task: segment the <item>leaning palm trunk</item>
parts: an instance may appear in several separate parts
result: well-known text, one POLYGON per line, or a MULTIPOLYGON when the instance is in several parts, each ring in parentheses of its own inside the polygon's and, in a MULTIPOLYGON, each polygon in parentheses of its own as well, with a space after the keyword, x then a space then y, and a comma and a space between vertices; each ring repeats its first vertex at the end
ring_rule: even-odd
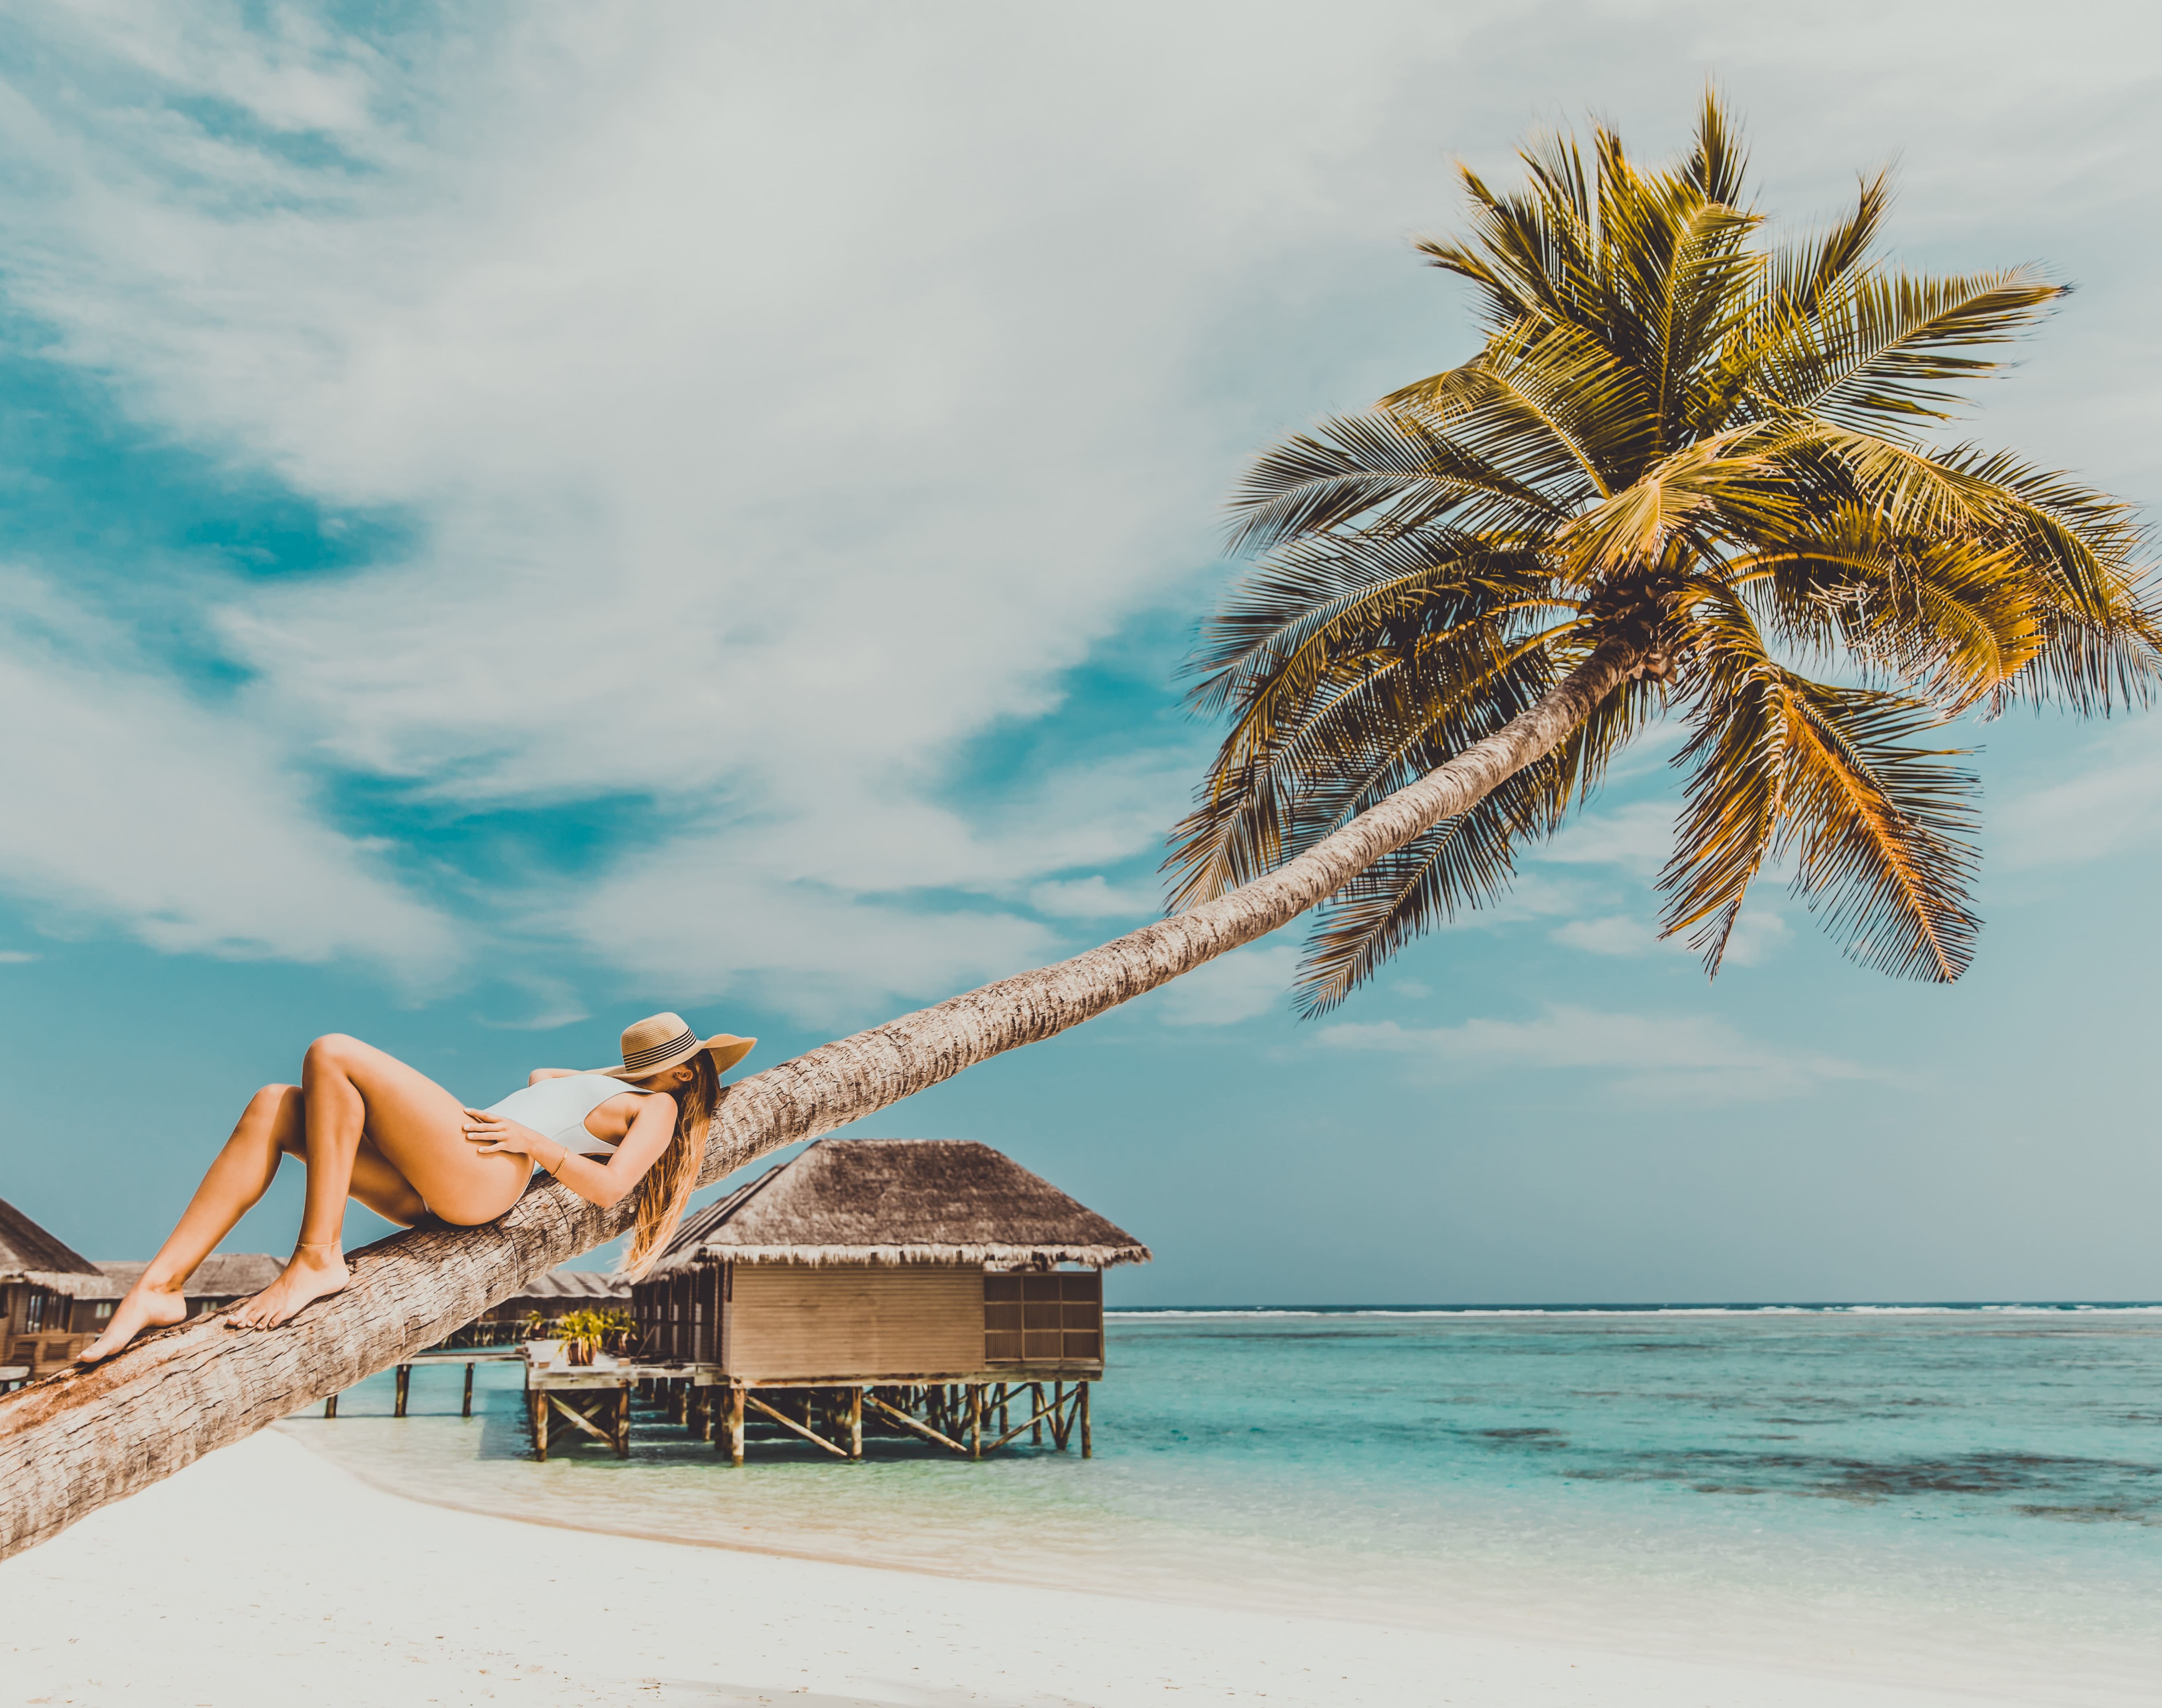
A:
MULTIPOLYGON (((159 1332, 98 1366, 50 1379, 0 1401, 0 1559, 37 1544, 92 1511, 441 1340, 546 1270, 623 1233, 634 1214, 629 1202, 603 1211, 556 1184, 534 1190, 498 1221, 477 1228, 409 1230, 352 1254, 351 1284, 280 1330, 236 1335, 213 1317, 159 1332)), ((1600 649, 1522 716, 1362 814, 1295 860, 1221 898, 1144 927, 1068 961, 1009 978, 818 1049, 730 1087, 718 1110, 699 1183, 706 1185, 764 1154, 859 1120, 1001 1052, 1052 1037, 1278 928, 1443 818, 1461 812, 1566 738, 1640 662, 1636 649, 1618 641, 1600 649)))

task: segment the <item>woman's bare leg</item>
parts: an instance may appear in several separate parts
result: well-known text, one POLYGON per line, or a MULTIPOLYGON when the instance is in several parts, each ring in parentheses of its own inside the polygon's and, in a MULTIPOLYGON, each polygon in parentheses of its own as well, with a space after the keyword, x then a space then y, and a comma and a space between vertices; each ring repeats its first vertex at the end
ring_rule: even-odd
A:
POLYGON ((301 1130, 300 1087, 266 1084, 251 1099, 175 1229, 120 1303, 106 1331, 79 1355, 83 1361, 97 1361, 118 1351, 144 1329, 177 1323, 186 1316, 182 1287, 204 1259, 264 1194, 282 1161, 284 1143, 301 1130))
POLYGON ((368 1142, 440 1216, 467 1225, 494 1219, 514 1203, 531 1171, 523 1157, 481 1154, 462 1136, 463 1106, 457 1098, 412 1067, 355 1038, 331 1034, 311 1044, 303 1067, 308 1193, 295 1251, 278 1280, 235 1313, 230 1320, 239 1328, 269 1328, 282 1324, 313 1300, 341 1290, 348 1280, 342 1248, 342 1220, 363 1147, 368 1142))
MULTIPOLYGON (((187 1314, 182 1290, 188 1278, 266 1191, 285 1156, 306 1157, 305 1099, 301 1086, 264 1085, 250 1100, 174 1230, 121 1303, 104 1333, 79 1355, 86 1363, 111 1356, 144 1329, 178 1323, 187 1314)), ((385 1219, 409 1225, 427 1213, 427 1206, 414 1186, 396 1171, 372 1141, 364 1140, 354 1161, 351 1194, 385 1219)))

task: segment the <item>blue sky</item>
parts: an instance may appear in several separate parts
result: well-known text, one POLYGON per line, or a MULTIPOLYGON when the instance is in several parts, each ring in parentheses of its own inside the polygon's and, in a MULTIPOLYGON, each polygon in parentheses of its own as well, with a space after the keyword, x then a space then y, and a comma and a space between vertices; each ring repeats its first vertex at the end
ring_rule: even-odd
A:
MULTIPOLYGON (((1499 175, 1528 128, 1600 113, 1648 154, 1676 145, 1708 76, 1747 118, 1766 210, 1799 223, 1833 210, 1862 169, 1899 165, 1898 256, 1948 271, 2038 260, 2080 287, 1971 429, 2152 504, 2155 478, 2155 25, 2133 6, 1825 6, 1784 23, 1711 4, 1277 8, 185 7, 0 13, 0 704, 13 811, 0 825, 0 1193, 97 1256, 146 1256, 253 1085, 291 1076, 311 1036, 356 1032, 485 1101, 539 1065, 604 1062, 624 1022, 661 1006, 765 1040, 752 1067, 1140 923, 1157 905, 1156 864, 1211 739, 1179 709, 1177 666, 1217 588, 1222 495, 1270 439, 1465 354, 1464 306, 1406 241, 1453 224, 1452 158, 1499 175)), ((1773 888, 1716 986, 1647 929, 1673 787, 1653 742, 1493 911, 1429 938, 1329 1021, 1297 1023, 1283 995, 1296 941, 1272 939, 1063 1038, 987 1065, 865 1124, 868 1135, 975 1136, 1005 1148, 1152 1243, 1159 1261, 1116 1281, 1128 1303, 2158 1296, 2150 1208, 2162 1193, 2149 1090, 2162 724, 2042 719, 1977 728, 1989 812, 1980 963, 1956 989, 1897 985, 1848 964, 1773 888)), ((230 1243, 282 1250, 298 1199, 287 1182, 230 1243)))

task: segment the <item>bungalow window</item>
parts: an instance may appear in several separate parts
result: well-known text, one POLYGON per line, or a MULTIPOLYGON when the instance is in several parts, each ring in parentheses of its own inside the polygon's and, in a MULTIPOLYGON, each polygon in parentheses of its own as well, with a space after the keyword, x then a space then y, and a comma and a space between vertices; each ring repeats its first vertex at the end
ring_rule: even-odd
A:
POLYGON ((97 1303, 92 1315, 98 1320, 108 1319, 112 1314, 114 1308, 112 1301, 103 1301, 97 1303))
POLYGON ((34 1334, 41 1331, 43 1327, 45 1296, 42 1292, 33 1290, 27 1299, 24 1322, 24 1331, 34 1334))

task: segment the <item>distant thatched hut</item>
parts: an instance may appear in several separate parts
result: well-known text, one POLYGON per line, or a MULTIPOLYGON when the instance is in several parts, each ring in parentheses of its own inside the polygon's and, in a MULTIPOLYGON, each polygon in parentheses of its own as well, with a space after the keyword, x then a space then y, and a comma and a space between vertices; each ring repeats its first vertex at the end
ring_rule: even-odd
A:
MULTIPOLYGON (((253 1296, 269 1287, 283 1271, 285 1261, 269 1254, 216 1253, 206 1258, 183 1287, 183 1297, 191 1315, 201 1315, 253 1296)), ((95 1267, 113 1280, 124 1294, 148 1267, 147 1261, 99 1261, 95 1267)))
POLYGON ((1086 1384, 1104 1373, 1101 1270, 1152 1256, 1138 1241, 987 1145, 963 1141, 824 1140, 687 1220, 649 1279, 633 1293, 641 1357, 679 1367, 696 1387, 726 1389, 732 1456, 740 1460, 744 1405, 838 1452, 807 1426, 815 1411, 848 1410, 850 1453, 859 1452, 864 1397, 885 1420, 955 1448, 979 1446, 988 1408, 1004 1414, 1024 1388, 1060 1442, 1086 1408, 1086 1384), (802 1390, 796 1418, 750 1391, 802 1390))
POLYGON ((532 1318, 551 1319, 577 1310, 626 1310, 632 1303, 629 1282, 614 1274, 558 1268, 531 1279, 519 1293, 504 1300, 472 1324, 453 1334, 445 1344, 454 1346, 506 1344, 525 1340, 532 1318))
POLYGON ((0 1367, 24 1369, 35 1377, 64 1367, 102 1328, 125 1290, 94 1265, 8 1203, 0 1199, 0 1367))

